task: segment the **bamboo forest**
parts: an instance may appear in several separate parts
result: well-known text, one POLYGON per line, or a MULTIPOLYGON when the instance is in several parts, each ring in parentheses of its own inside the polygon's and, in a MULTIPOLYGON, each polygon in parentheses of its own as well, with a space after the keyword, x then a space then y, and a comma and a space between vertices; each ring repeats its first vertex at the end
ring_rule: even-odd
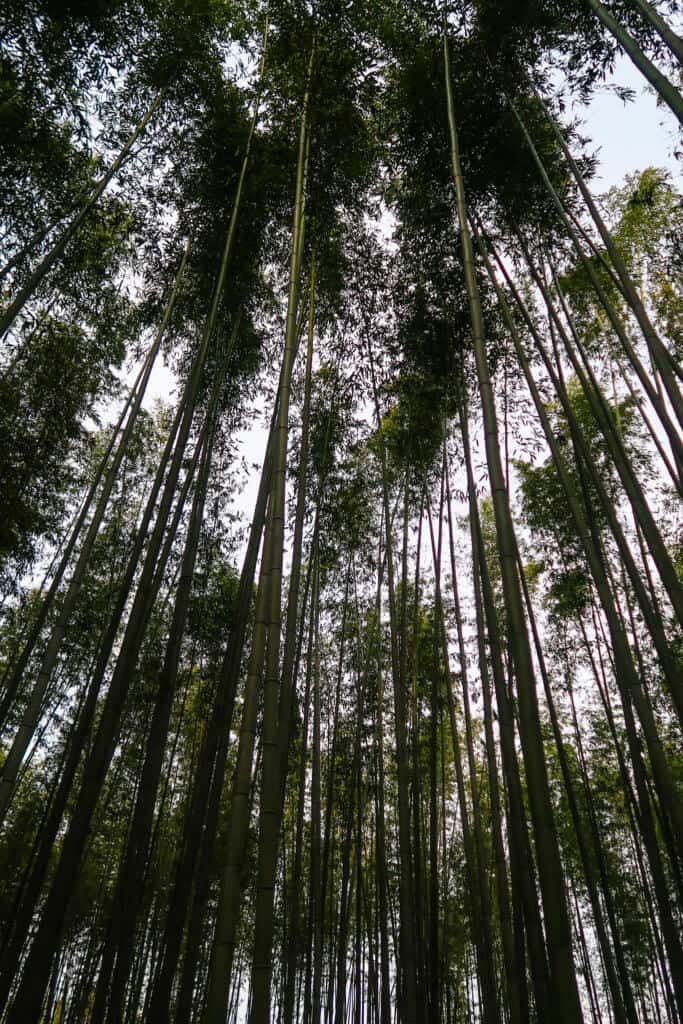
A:
POLYGON ((675 161, 683 159, 683 8, 664 0, 0 0, 0 1024, 683 1024, 683 200, 675 161), (626 114, 635 169, 604 183, 602 123, 589 114, 607 96, 626 114))

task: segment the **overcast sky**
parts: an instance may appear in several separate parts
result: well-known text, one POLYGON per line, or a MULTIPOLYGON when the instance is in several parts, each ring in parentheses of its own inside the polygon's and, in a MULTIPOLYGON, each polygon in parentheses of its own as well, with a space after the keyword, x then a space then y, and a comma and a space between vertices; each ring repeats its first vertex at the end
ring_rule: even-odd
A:
POLYGON ((575 106, 575 112, 585 119, 585 134, 590 136, 600 148, 600 172, 593 185, 593 191, 605 191, 613 185, 620 185, 626 175, 650 166, 667 167, 680 187, 683 182, 683 166, 675 158, 677 122, 667 106, 658 107, 646 82, 628 58, 622 58, 617 66, 613 80, 621 86, 632 88, 637 94, 636 101, 625 105, 613 92, 601 91, 588 109, 575 106))

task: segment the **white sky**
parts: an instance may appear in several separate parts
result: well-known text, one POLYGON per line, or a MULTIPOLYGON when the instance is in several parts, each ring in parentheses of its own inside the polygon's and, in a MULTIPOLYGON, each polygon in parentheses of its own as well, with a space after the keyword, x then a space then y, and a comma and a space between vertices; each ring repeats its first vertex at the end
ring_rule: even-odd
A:
POLYGON ((676 144, 677 121, 667 106, 657 106, 654 96, 643 78, 628 58, 622 58, 617 65, 612 82, 634 89, 637 94, 637 101, 626 105, 612 93, 605 91, 600 93, 583 113, 577 104, 573 110, 585 120, 585 134, 591 137, 600 148, 600 176, 594 180, 593 191, 603 191, 622 183, 625 175, 652 166, 667 168, 680 186, 683 182, 683 166, 673 155, 676 144))

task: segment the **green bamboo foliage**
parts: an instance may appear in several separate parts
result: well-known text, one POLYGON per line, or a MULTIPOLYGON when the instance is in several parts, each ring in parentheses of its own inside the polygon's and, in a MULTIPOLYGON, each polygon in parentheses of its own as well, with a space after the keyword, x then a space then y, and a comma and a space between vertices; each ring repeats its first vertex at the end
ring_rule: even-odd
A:
POLYGON ((60 7, 37 1, 1 12, 0 334, 0 711, 0 1018, 8 1024, 316 1024, 673 1023, 683 1021, 682 587, 681 529, 683 329, 680 191, 664 168, 648 167, 602 196, 595 184, 599 160, 580 120, 624 51, 657 94, 662 119, 682 116, 675 66, 683 51, 669 0, 508 3, 301 4, 298 0, 194 5, 142 0, 60 7))
POLYGON ((82 206, 65 228, 55 243, 33 271, 14 299, 0 318, 0 336, 5 335, 44 278, 63 255, 67 246, 76 235, 91 211, 114 178, 130 154, 139 138, 143 135, 164 97, 164 90, 160 90, 136 125, 129 138, 105 174, 96 185, 82 206))

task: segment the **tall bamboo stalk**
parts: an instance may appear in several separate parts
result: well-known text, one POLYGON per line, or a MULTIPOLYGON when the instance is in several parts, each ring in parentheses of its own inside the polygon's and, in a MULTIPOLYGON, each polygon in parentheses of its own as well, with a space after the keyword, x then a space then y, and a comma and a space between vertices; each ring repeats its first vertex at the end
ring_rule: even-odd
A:
POLYGON ((536 697, 536 682, 526 625, 516 563, 517 545, 500 458, 496 413, 487 360, 484 326, 469 230, 466 197, 460 162, 451 78, 448 39, 444 30, 443 46, 452 166, 456 194, 464 270, 471 315, 474 349, 485 428, 487 460, 491 485, 508 625, 508 634, 515 670, 520 717, 520 735, 525 763, 545 917, 552 986, 560 1019, 567 1022, 580 1022, 582 1017, 572 953, 571 930, 564 885, 564 877, 552 807, 536 697))

